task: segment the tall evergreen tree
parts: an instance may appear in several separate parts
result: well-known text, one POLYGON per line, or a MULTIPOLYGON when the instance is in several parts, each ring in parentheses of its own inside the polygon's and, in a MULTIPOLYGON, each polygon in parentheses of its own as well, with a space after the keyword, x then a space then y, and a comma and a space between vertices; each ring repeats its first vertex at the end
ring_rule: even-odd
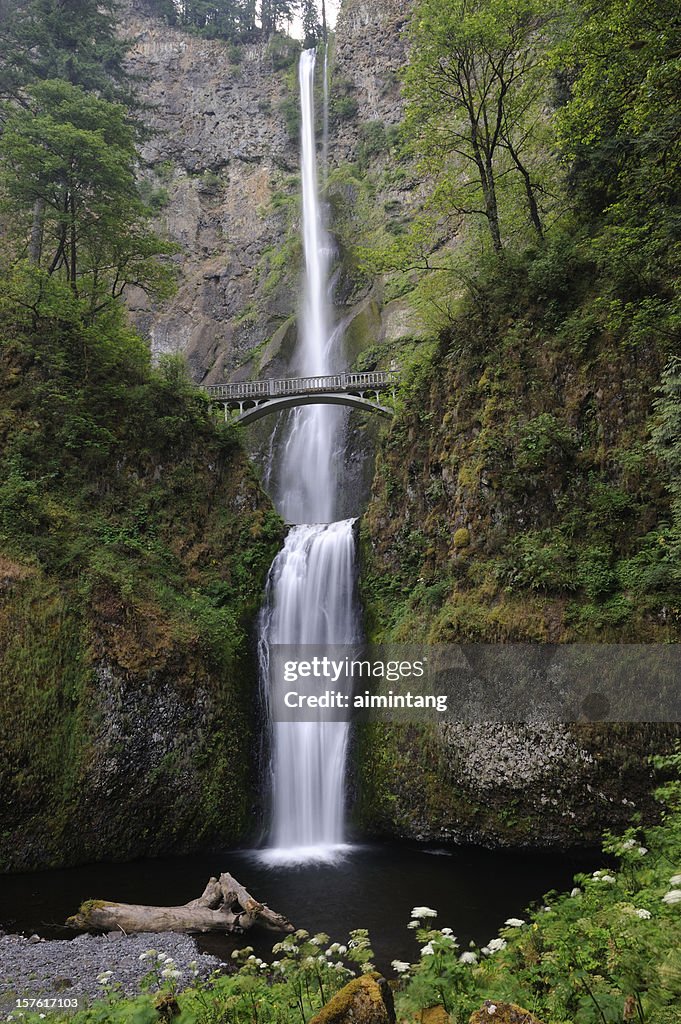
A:
POLYGON ((129 46, 116 32, 117 0, 20 0, 11 7, 0 8, 0 95, 15 99, 20 98, 22 89, 32 82, 50 79, 61 79, 108 99, 130 103, 132 96, 130 80, 123 67, 123 60, 129 46))

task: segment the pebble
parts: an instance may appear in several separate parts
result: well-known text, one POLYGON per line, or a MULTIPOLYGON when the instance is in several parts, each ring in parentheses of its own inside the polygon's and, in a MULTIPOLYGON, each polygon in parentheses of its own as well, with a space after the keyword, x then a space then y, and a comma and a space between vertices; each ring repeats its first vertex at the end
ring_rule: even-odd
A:
POLYGON ((12 1010, 16 997, 79 997, 80 1005, 85 1005, 106 992, 97 981, 97 975, 105 971, 112 971, 111 983, 118 985, 127 996, 140 992, 140 982, 149 972, 153 961, 140 961, 140 955, 151 948, 175 960, 173 966, 182 973, 176 985, 180 989, 193 982, 194 976, 188 965, 193 961, 197 962, 200 977, 205 977, 224 964, 219 958, 199 952, 195 939, 187 935, 176 933, 149 933, 127 936, 117 932, 102 935, 81 934, 72 939, 47 940, 35 935, 0 934, 0 1011, 12 1010))

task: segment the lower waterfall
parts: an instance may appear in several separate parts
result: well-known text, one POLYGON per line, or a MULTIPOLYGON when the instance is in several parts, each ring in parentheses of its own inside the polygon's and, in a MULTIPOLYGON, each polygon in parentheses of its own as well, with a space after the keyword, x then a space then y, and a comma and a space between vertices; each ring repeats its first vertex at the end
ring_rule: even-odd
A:
MULTIPOLYGON (((266 601, 260 616, 260 673, 265 707, 269 692, 269 653, 271 644, 299 644, 322 645, 354 642, 359 639, 360 629, 356 598, 354 520, 347 520, 325 525, 297 526, 290 530, 284 547, 275 559, 269 574, 266 601)), ((271 762, 271 793, 270 860, 303 860, 329 856, 343 843, 345 834, 345 767, 349 730, 348 722, 325 721, 323 710, 316 721, 270 722, 271 762)))

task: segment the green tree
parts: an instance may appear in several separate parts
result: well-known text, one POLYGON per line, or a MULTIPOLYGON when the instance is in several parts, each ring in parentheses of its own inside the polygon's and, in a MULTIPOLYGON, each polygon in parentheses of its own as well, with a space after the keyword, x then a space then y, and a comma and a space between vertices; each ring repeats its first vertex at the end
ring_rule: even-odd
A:
POLYGON ((9 111, 0 143, 0 162, 6 206, 18 220, 31 220, 37 202, 42 205, 44 238, 39 262, 49 275, 62 274, 75 294, 87 295, 93 312, 131 283, 165 293, 169 285, 168 275, 156 258, 172 248, 158 239, 146 228, 147 212, 137 195, 135 179, 135 134, 123 106, 94 96, 62 80, 39 82, 25 90, 25 106, 15 106, 9 111))
POLYGON ((0 9, 0 95, 20 100, 22 90, 33 81, 59 78, 109 99, 130 103, 132 98, 130 79, 122 65, 130 43, 120 37, 116 21, 119 8, 117 0, 19 0, 15 4, 0 9))
MULTIPOLYGON (((624 194, 638 187, 633 171, 636 165, 646 165, 646 175, 656 167, 659 182, 678 177, 681 152, 681 111, 677 102, 681 83, 680 53, 681 27, 677 4, 671 0, 606 0, 598 5, 582 2, 578 6, 573 28, 559 50, 559 64, 565 77, 572 80, 569 99, 559 116, 559 137, 565 154, 571 162, 572 184, 591 209, 601 212, 624 194)), ((657 197, 648 177, 646 203, 670 199, 667 188, 657 197)))
MULTIPOLYGON (((574 26, 559 51, 558 66, 564 79, 572 83, 568 98, 557 119, 558 138, 568 169, 572 199, 585 221, 598 221, 604 229, 597 247, 599 261, 629 301, 655 292, 671 294, 669 283, 679 274, 679 198, 681 182, 681 108, 677 100, 681 90, 681 20, 674 0, 607 0, 599 4, 581 3, 574 26)), ((668 337, 677 336, 678 325, 658 323, 668 337)))
POLYGON ((495 251, 504 247, 500 192, 517 176, 522 184, 528 217, 537 235, 542 235, 540 166, 546 163, 547 153, 537 145, 536 136, 541 124, 541 106, 547 95, 546 52, 554 18, 545 0, 457 0, 443 5, 440 0, 420 0, 411 23, 412 54, 404 82, 408 102, 407 126, 414 150, 422 157, 424 166, 439 182, 435 196, 448 211, 484 218, 495 251))
POLYGON ((324 32, 315 0, 302 0, 301 8, 302 24, 304 36, 304 45, 307 47, 315 46, 319 39, 324 38, 324 32))

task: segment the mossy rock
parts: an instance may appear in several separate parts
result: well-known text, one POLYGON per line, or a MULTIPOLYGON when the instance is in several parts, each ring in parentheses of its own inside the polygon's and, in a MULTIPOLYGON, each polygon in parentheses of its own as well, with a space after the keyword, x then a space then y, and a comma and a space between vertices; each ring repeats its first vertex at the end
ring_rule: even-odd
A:
POLYGON ((462 549, 468 547, 470 543, 470 534, 468 528, 463 527, 456 530, 453 536, 453 544, 456 549, 462 549))
POLYGON ((442 1005, 439 1005, 419 1011, 416 1019, 419 1024, 451 1024, 451 1017, 442 1005))
POLYGON ((487 999, 482 1008, 471 1015, 469 1024, 543 1024, 528 1011, 515 1004, 496 1002, 487 999))
POLYGON ((353 980, 337 993, 325 1007, 311 1020, 308 1024, 392 1024, 396 1021, 392 994, 386 980, 375 972, 353 980))

